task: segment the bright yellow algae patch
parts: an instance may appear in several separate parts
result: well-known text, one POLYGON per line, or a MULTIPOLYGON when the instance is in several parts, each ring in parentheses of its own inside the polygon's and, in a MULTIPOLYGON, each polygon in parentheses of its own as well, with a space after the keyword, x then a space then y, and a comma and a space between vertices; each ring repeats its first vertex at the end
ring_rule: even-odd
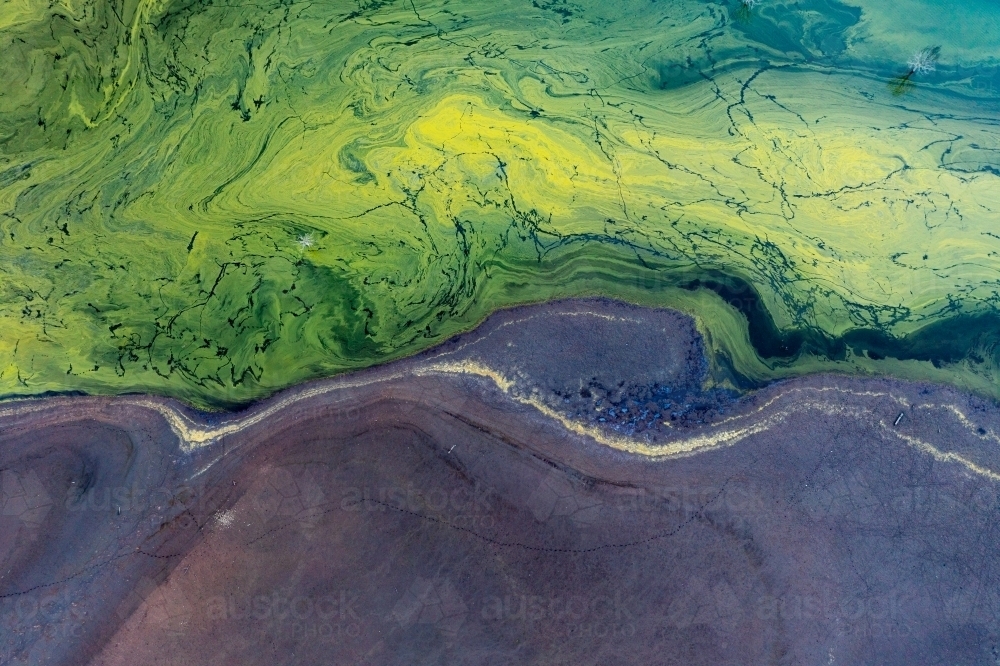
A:
POLYGON ((233 7, 130 2, 119 8, 94 0, 45 11, 19 2, 0 26, 0 72, 17 83, 0 100, 0 394, 30 395, 50 390, 153 391, 178 396, 204 407, 245 402, 304 379, 364 366, 415 351, 472 325, 498 306, 563 296, 600 293, 694 312, 710 348, 716 381, 752 382, 813 370, 878 371, 940 379, 998 395, 990 322, 971 324, 986 337, 887 349, 891 340, 961 313, 995 313, 1000 299, 1000 199, 996 99, 978 88, 962 89, 963 71, 922 82, 905 98, 893 97, 872 69, 895 71, 901 64, 876 61, 852 41, 869 19, 838 3, 772 4, 745 24, 733 24, 727 6, 702 3, 425 2, 261 4, 233 7), (803 340, 769 344, 759 321, 748 326, 731 306, 770 318, 782 333, 802 332, 803 340), (820 45, 781 15, 803 13, 828 36, 820 45), (723 299, 691 289, 705 280, 730 287, 723 299), (861 329, 877 332, 884 342, 837 337, 861 329))

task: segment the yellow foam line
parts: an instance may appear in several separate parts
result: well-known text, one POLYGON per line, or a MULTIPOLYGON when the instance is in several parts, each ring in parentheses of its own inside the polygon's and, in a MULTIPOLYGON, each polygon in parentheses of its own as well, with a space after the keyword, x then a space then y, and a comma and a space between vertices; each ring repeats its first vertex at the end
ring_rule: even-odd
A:
MULTIPOLYGON (((862 418, 871 412, 814 401, 802 401, 795 407, 777 412, 752 425, 679 440, 661 446, 646 444, 628 438, 610 435, 600 430, 569 419, 553 410, 537 399, 510 394, 512 398, 525 405, 529 405, 563 425, 567 429, 611 448, 651 458, 668 458, 688 455, 734 444, 752 435, 761 433, 782 422, 794 413, 811 409, 834 415, 862 418)), ((1000 474, 977 464, 958 454, 943 451, 924 441, 897 431, 880 420, 875 423, 912 446, 942 462, 957 463, 976 474, 1000 482, 1000 474)), ((487 366, 467 361, 462 363, 440 364, 430 367, 430 371, 460 374, 470 374, 490 379, 507 394, 515 383, 487 366)), ((806 387, 791 389, 774 397, 752 413, 725 420, 745 419, 763 410, 793 393, 812 391, 821 393, 831 391, 859 397, 888 397, 903 405, 909 405, 905 398, 882 392, 854 391, 837 387, 806 387)), ((941 405, 960 418, 960 423, 975 433, 976 426, 954 405, 941 405)))
MULTIPOLYGON (((245 431, 298 402, 347 389, 360 388, 413 376, 443 375, 476 377, 488 380, 514 401, 533 408, 570 432, 616 450, 653 459, 681 457, 733 445, 751 436, 762 433, 783 422, 793 414, 807 410, 815 410, 832 415, 861 419, 872 416, 870 411, 816 400, 802 400, 748 425, 721 429, 717 428, 733 421, 746 421, 793 394, 834 392, 855 397, 887 397, 904 406, 909 404, 905 398, 884 392, 856 391, 834 387, 795 387, 775 396, 750 413, 732 417, 712 426, 717 431, 680 439, 657 445, 618 435, 613 435, 562 415, 532 395, 522 395, 516 391, 516 381, 482 363, 466 360, 439 362, 415 369, 365 379, 337 381, 295 392, 259 410, 214 427, 203 425, 166 403, 146 398, 122 398, 120 404, 147 409, 161 415, 179 440, 181 450, 188 452, 208 446, 226 437, 245 431)), ((938 461, 959 464, 969 471, 994 481, 1000 481, 1000 474, 955 453, 945 452, 922 440, 898 431, 880 420, 873 423, 938 461)), ((0 411, 0 420, 65 407, 44 402, 27 401, 13 404, 0 411)), ((977 426, 956 406, 922 404, 920 408, 942 408, 953 414, 960 424, 978 437, 977 426)), ((75 418, 71 412, 65 412, 65 418, 75 418)))
MULTIPOLYGON (((895 435, 915 448, 931 456, 936 460, 943 462, 957 463, 974 473, 994 481, 1000 481, 1000 474, 979 465, 958 454, 950 452, 944 452, 930 444, 915 437, 893 430, 890 431, 895 435)), ((880 424, 887 427, 883 421, 880 424)))

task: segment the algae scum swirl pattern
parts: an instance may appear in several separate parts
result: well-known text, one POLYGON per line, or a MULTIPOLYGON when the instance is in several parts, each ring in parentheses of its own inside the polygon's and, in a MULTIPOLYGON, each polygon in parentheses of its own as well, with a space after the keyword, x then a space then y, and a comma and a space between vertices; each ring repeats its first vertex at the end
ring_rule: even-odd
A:
MULTIPOLYGON (((416 351, 473 325, 497 307, 558 297, 601 294, 693 312, 705 334, 715 382, 741 386, 813 370, 885 371, 908 377, 942 379, 997 396, 1000 255, 1000 148, 997 56, 978 55, 959 26, 932 36, 895 24, 933 11, 925 0, 897 3, 898 18, 868 0, 748 3, 530 0, 259 2, 111 0, 51 2, 2 0, 0 40, 0 394, 154 391, 210 408, 242 404, 304 379, 365 366, 416 351), (906 71, 912 56, 934 50, 934 68, 906 71)), ((1000 11, 982 4, 979 39, 990 44, 1000 11)))

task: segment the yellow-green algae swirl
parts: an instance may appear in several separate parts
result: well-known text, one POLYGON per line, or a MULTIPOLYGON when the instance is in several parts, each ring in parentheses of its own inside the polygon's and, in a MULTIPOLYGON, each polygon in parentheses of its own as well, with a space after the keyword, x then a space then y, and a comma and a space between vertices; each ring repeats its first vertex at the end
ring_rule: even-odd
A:
POLYGON ((747 13, 736 2, 581 0, 438 1, 0 0, 0 395, 34 395, 50 391, 158 392, 210 409, 243 403, 305 379, 362 367, 419 350, 473 325, 497 307, 564 296, 601 294, 684 309, 697 317, 711 354, 713 381, 744 386, 813 370, 880 372, 946 381, 1000 396, 1000 81, 998 51, 1000 7, 987 3, 764 0, 747 13), (940 45, 937 71, 917 74, 905 95, 894 95, 888 81, 905 73, 913 51, 940 45))

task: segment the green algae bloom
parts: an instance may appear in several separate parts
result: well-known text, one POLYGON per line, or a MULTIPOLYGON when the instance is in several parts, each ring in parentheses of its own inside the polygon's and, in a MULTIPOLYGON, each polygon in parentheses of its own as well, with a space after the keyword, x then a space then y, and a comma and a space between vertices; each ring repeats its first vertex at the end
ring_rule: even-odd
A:
POLYGON ((741 387, 812 371, 875 372, 946 381, 998 397, 1000 317, 1000 64, 994 49, 1000 8, 966 3, 951 27, 931 22, 932 2, 771 2, 755 7, 752 21, 735 21, 741 3, 533 0, 436 0, 230 3, 180 0, 3 0, 0 16, 0 377, 0 395, 24 396, 56 391, 111 393, 146 391, 176 396, 204 409, 237 406, 306 379, 360 368, 416 352, 472 326, 497 307, 561 297, 601 294, 695 314, 712 357, 712 382, 741 387), (885 84, 930 39, 942 45, 935 75, 898 98, 885 84))

